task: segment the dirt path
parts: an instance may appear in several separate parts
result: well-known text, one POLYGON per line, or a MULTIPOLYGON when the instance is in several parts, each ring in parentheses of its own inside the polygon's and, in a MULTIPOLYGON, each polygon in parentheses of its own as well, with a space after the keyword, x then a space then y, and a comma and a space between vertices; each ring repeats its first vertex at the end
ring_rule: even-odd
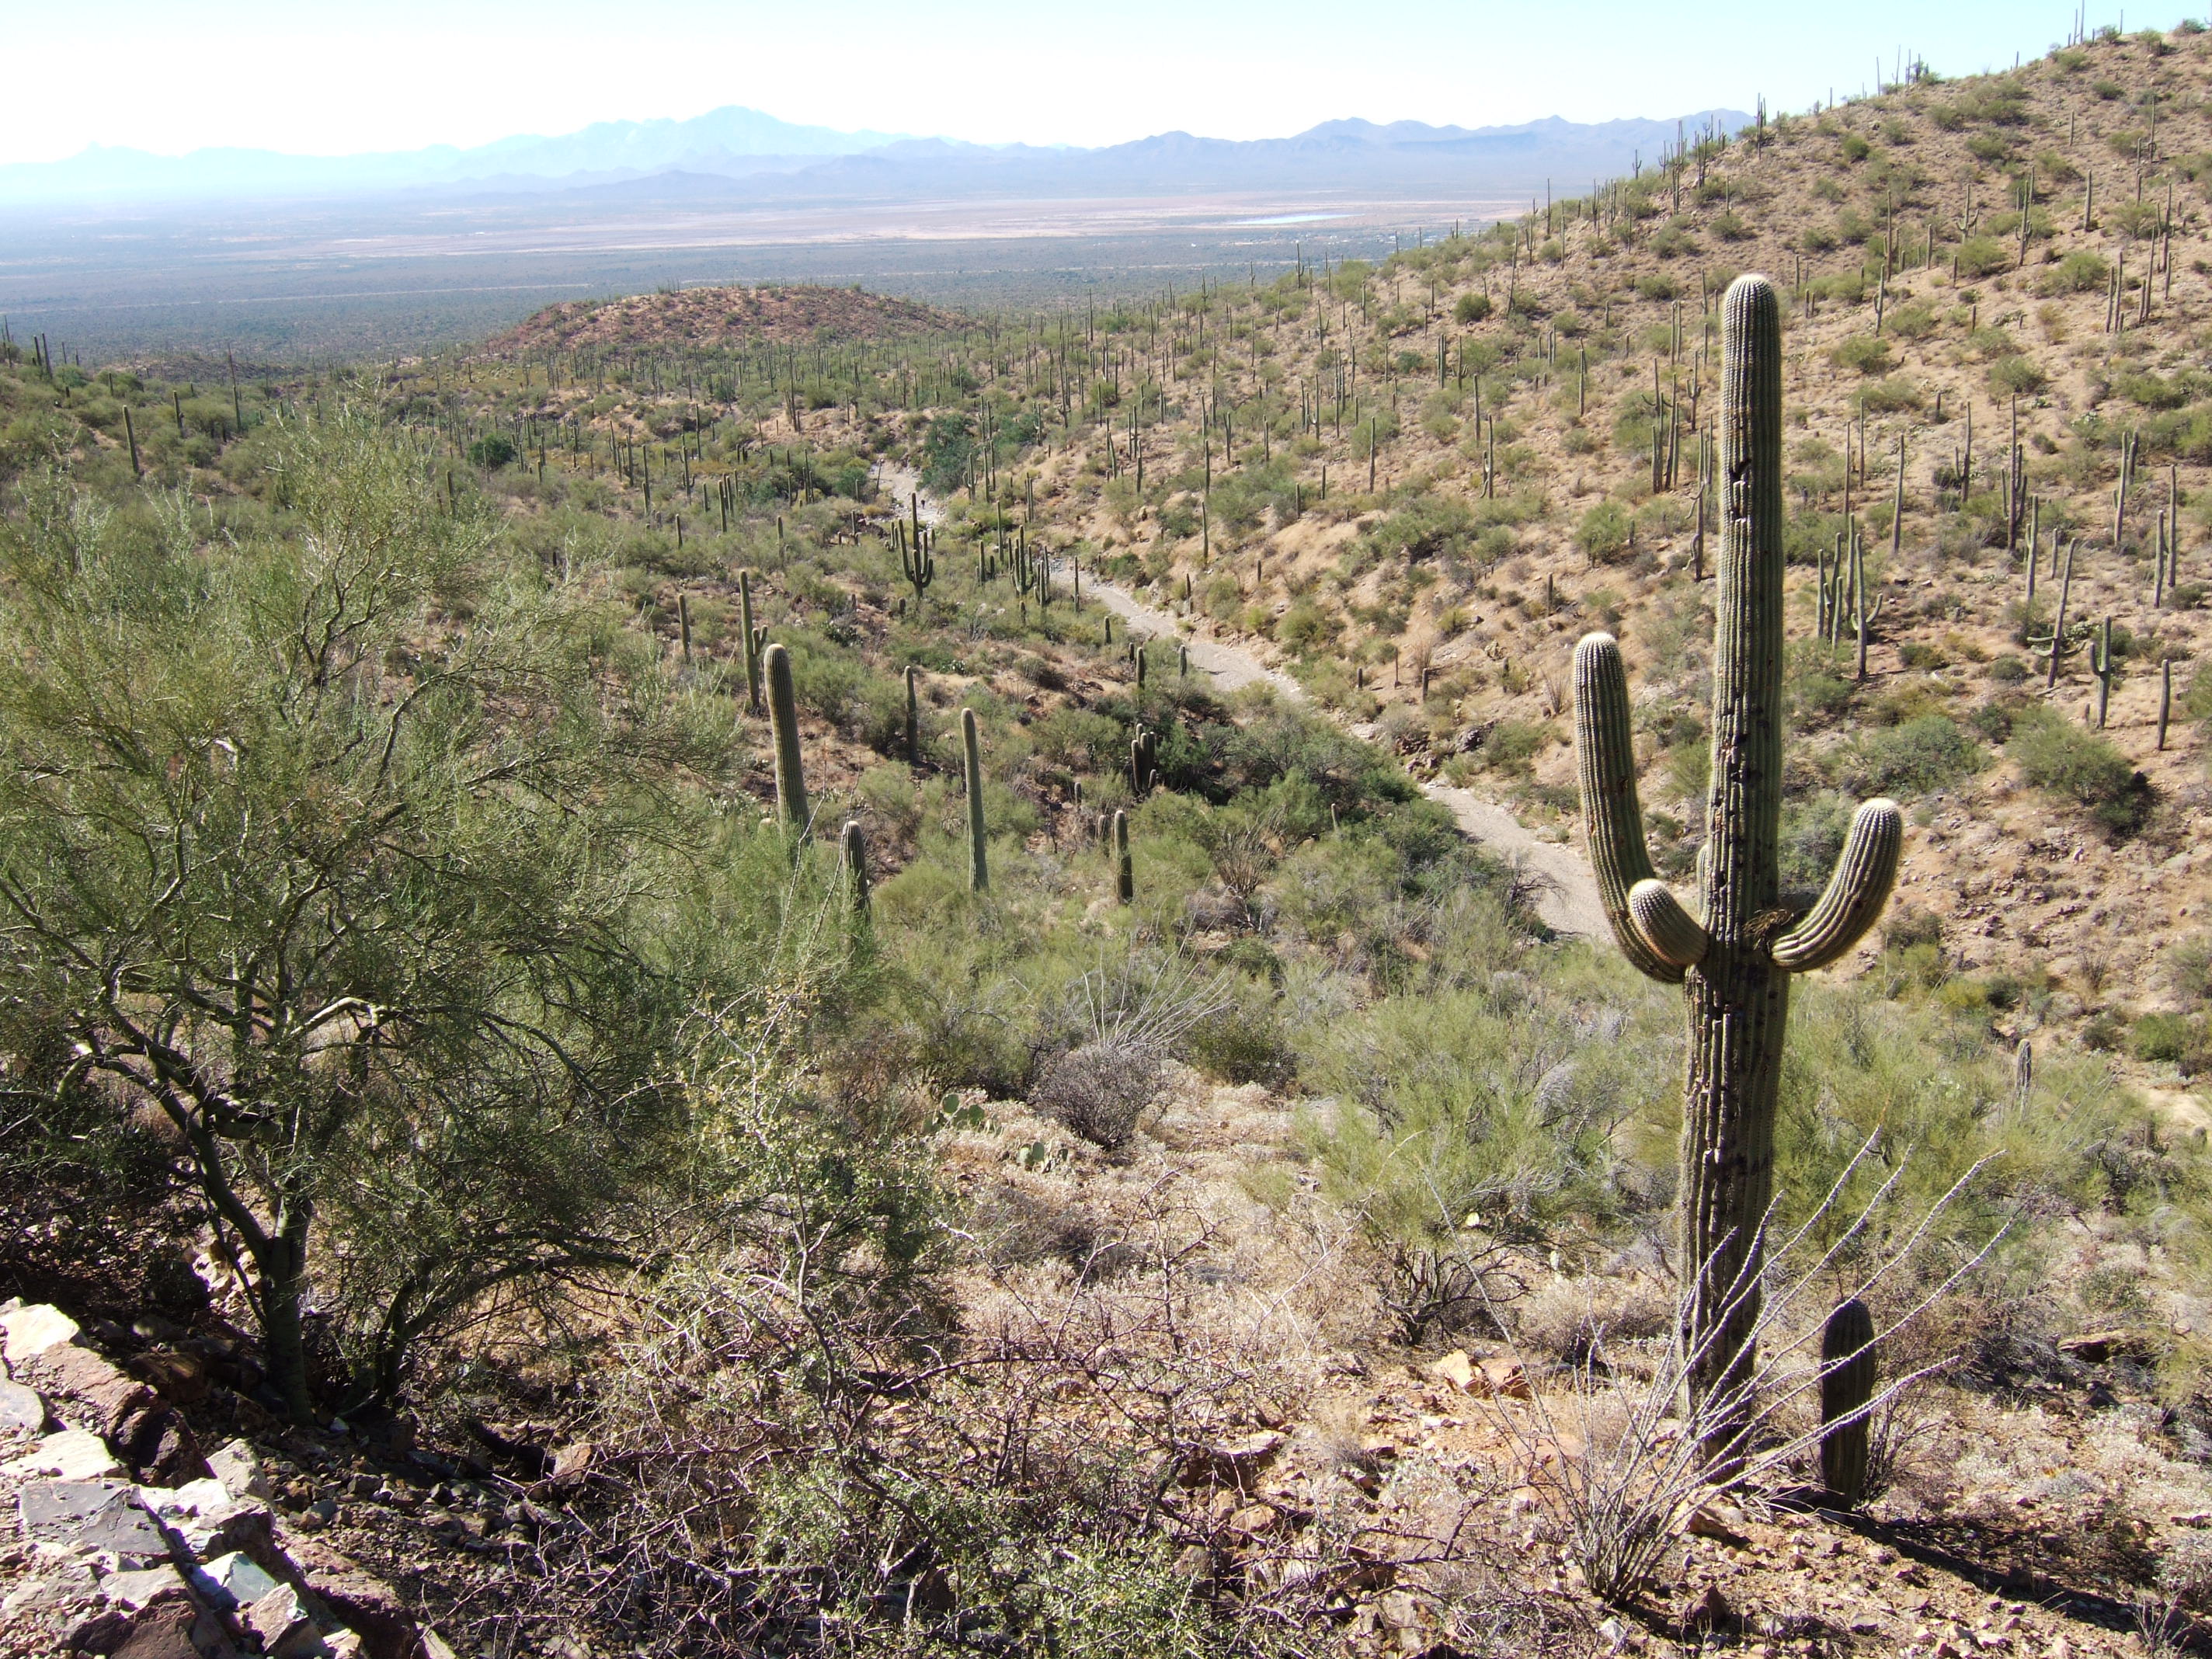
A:
MULTIPOLYGON (((1536 909, 1547 924, 1562 933, 1601 938, 1607 930, 1594 878, 1584 858, 1571 845, 1540 840, 1522 825, 1507 808, 1461 788, 1434 781, 1423 786, 1425 793, 1449 808, 1462 830, 1537 878, 1541 885, 1536 909)), ((1305 702, 1307 696, 1296 681, 1245 650, 1202 635, 1183 634, 1181 620, 1093 577, 1085 581, 1085 594, 1122 618, 1140 635, 1178 641, 1188 647, 1193 666, 1210 674, 1224 691, 1264 682, 1289 701, 1305 702)), ((941 519, 941 508, 920 485, 913 470, 884 463, 877 470, 878 482, 902 512, 919 492, 921 520, 927 525, 941 519)))

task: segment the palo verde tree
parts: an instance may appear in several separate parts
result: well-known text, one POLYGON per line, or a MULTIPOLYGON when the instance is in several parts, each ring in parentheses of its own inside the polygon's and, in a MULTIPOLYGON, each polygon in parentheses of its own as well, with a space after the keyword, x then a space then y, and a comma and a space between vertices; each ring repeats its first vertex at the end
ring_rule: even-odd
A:
POLYGON ((681 1144, 680 1110, 658 1084, 682 1021, 718 972, 669 927, 673 804, 654 784, 672 760, 714 764, 645 658, 626 664, 597 653, 580 610, 534 573, 487 559, 488 527, 441 508, 416 452, 350 411, 283 436, 266 528, 203 539, 182 496, 160 521, 94 512, 58 471, 30 479, 0 533, 0 1048, 15 1058, 15 1089, 75 1111, 90 1102, 166 1115, 208 1219, 248 1279, 275 1385, 296 1418, 311 1413, 306 1310, 332 1313, 358 1395, 388 1396, 404 1383, 409 1345, 507 1286, 628 1256, 630 1205, 681 1144))
POLYGON ((1721 432, 1722 554, 1718 568, 1707 842, 1699 862, 1699 905, 1693 915, 1655 874, 1642 832, 1625 672, 1616 641, 1601 632, 1583 638, 1575 654, 1576 722, 1582 799, 1594 870, 1610 924, 1626 955, 1647 976, 1685 986, 1689 1050, 1680 1156, 1686 1374, 1694 1398, 1714 1401, 1720 1440, 1732 1439, 1753 1370, 1763 1234, 1772 1194, 1774 1131, 1790 976, 1839 960, 1876 921, 1892 888, 1901 849, 1902 817, 1895 802, 1876 799, 1860 806, 1829 884, 1808 912, 1782 903, 1778 836, 1783 785, 1784 548, 1781 331, 1777 294, 1765 276, 1739 277, 1724 295, 1721 432))

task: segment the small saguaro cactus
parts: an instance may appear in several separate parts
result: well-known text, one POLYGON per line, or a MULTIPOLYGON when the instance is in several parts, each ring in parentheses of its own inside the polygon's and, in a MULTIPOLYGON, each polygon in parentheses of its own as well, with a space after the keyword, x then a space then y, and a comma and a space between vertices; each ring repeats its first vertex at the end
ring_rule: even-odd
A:
POLYGON ((1128 817, 1126 810, 1115 809, 1111 822, 1111 844, 1115 872, 1116 894, 1119 902, 1127 905, 1133 903, 1134 889, 1133 861, 1130 848, 1128 817))
POLYGON ((918 668, 910 663, 904 670, 905 716, 904 739, 907 758, 910 765, 919 765, 921 750, 919 718, 918 668))
POLYGON ((918 525, 911 539, 906 535, 902 526, 899 527, 898 542, 904 578, 914 588, 916 608, 920 610, 929 586, 934 581, 936 574, 933 553, 926 544, 923 534, 918 525))
POLYGON ((739 572, 740 617, 750 711, 757 715, 763 711, 763 654, 766 643, 765 629, 756 626, 750 571, 739 572))
POLYGON ((856 924, 864 924, 870 915, 870 888, 864 830, 859 820, 848 820, 841 830, 839 866, 841 882, 846 896, 850 916, 856 924))
POLYGON ((1820 1404, 1823 1430, 1820 1443, 1823 1483, 1844 1510, 1854 1509, 1866 1495, 1870 1454, 1869 1407, 1875 1395, 1877 1355, 1873 1320, 1865 1304, 1855 1298, 1840 1303, 1824 1324, 1821 1346, 1820 1404))
POLYGON ((988 889, 987 834, 977 720, 973 708, 963 708, 962 716, 965 789, 969 826, 971 891, 981 892, 988 889))
POLYGON ((2097 637, 2093 645, 2090 660, 2091 671, 2097 684, 2096 709, 2096 727, 2100 730, 2106 726, 2110 694, 2114 678, 2112 643, 2112 618, 2108 614, 2103 620, 2097 637))
POLYGON ((780 642, 767 646, 764 654, 769 705, 775 748, 774 769, 779 817, 787 832, 803 837, 809 830, 810 814, 805 785, 791 664, 787 649, 780 642))
POLYGON ((1732 283, 1723 302, 1720 527, 1707 842, 1699 862, 1700 901, 1695 914, 1654 875, 1641 824, 1627 688, 1619 645, 1603 632, 1585 636, 1575 651, 1577 748, 1591 861, 1608 920, 1625 954, 1648 977, 1685 985, 1688 1042, 1680 1175, 1685 1346, 1692 1401, 1715 1400, 1719 1419, 1706 1432, 1719 1450, 1740 1434, 1754 1356, 1762 1234, 1772 1190, 1774 1127, 1790 975, 1819 969, 1841 958, 1878 919, 1893 882, 1901 849, 1903 818, 1894 802, 1876 799, 1860 806, 1827 888, 1807 911, 1784 907, 1780 887, 1784 574, 1781 345, 1778 297, 1769 279, 1753 273, 1732 283))

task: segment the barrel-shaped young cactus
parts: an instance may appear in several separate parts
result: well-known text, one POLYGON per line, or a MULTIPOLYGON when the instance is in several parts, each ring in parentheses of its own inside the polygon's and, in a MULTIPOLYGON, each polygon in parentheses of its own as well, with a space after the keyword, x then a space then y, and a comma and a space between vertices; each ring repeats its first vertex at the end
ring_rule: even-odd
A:
POLYGON ((805 783, 791 665, 787 649, 780 642, 769 645, 763 655, 774 745, 774 769, 779 818, 787 832, 803 837, 810 827, 810 811, 805 783))
POLYGON ((1820 1405, 1823 1426, 1820 1453, 1823 1483, 1842 1508, 1854 1509, 1866 1495, 1870 1454, 1869 1409, 1877 1382, 1877 1356, 1872 1316, 1864 1304, 1855 1298, 1838 1304, 1824 1325, 1821 1348, 1820 1405))
POLYGON ((1750 274, 1732 283, 1723 301, 1720 530, 1707 844, 1699 863, 1700 901, 1694 914, 1655 875, 1643 836, 1626 678, 1618 644, 1604 633, 1585 636, 1575 652, 1577 744, 1590 855, 1605 911, 1626 955, 1650 978, 1685 984, 1689 1040, 1681 1156, 1681 1218, 1689 1382, 1693 1399, 1720 1397, 1723 1419, 1711 1428, 1724 1443, 1734 1437, 1753 1361, 1762 1231, 1771 1197, 1774 1127, 1790 974, 1816 969, 1842 957, 1877 920, 1896 876, 1903 818, 1893 801, 1874 799, 1860 806, 1826 890, 1800 916, 1782 907, 1778 835, 1782 787, 1784 589, 1781 336, 1777 295, 1766 277, 1750 274))
POLYGON ((988 889, 986 823, 977 718, 973 708, 963 708, 962 716, 965 791, 969 826, 971 891, 982 892, 988 889))
POLYGON ((1133 902, 1133 869, 1130 847, 1128 817, 1126 810, 1117 809, 1113 814, 1110 834, 1112 854, 1115 864, 1117 900, 1124 906, 1133 902))

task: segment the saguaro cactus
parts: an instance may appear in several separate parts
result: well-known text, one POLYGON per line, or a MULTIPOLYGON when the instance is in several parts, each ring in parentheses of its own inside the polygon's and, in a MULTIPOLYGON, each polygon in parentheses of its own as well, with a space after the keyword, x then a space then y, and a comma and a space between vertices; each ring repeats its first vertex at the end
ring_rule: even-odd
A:
POLYGON ((804 778, 790 658, 787 648, 781 642, 769 645, 764 654, 769 712, 775 746, 775 776, 779 817, 787 832, 804 836, 809 830, 810 814, 804 778))
POLYGON ((863 827, 858 820, 848 820, 842 829, 840 839, 840 874, 848 901, 850 915, 856 926, 865 924, 870 914, 870 887, 863 827))
POLYGON ((981 892, 988 889, 986 824, 977 720, 973 708, 963 708, 962 714, 965 787, 969 835, 971 891, 981 892))
POLYGON ((1117 899, 1122 904, 1127 905, 1133 902, 1133 869, 1130 848, 1128 818, 1126 810, 1115 809, 1111 822, 1111 845, 1115 862, 1117 899))
POLYGON ((740 617, 750 711, 757 715, 762 711, 763 694, 762 654, 765 646, 765 629, 756 627, 750 570, 739 572, 740 617))
POLYGON ((1692 1400, 1719 1399, 1720 1420, 1709 1430, 1723 1446, 1734 1439, 1758 1316, 1761 1230, 1771 1197, 1774 1122, 1790 975, 1838 961, 1877 920, 1893 881, 1901 847, 1902 816, 1894 802, 1875 799, 1861 805, 1827 888, 1802 916, 1782 906, 1778 828, 1782 793, 1784 602, 1781 349, 1778 297, 1768 278, 1754 274, 1737 279, 1724 297, 1719 562, 1706 846, 1699 865, 1700 905, 1694 915, 1655 876, 1643 835, 1625 673, 1617 642, 1602 632, 1585 636, 1575 653, 1577 757, 1591 859, 1609 922, 1626 955, 1650 977, 1685 985, 1689 1042, 1681 1151, 1681 1231, 1686 1292, 1683 1341, 1692 1400))
POLYGON ((927 587, 934 581, 936 574, 933 553, 928 547, 918 522, 910 544, 901 526, 898 541, 904 578, 914 588, 917 612, 922 605, 927 587))
POLYGON ((906 710, 904 738, 907 757, 910 765, 919 765, 921 750, 919 720, 918 668, 910 663, 904 670, 906 710))
POLYGON ((1873 1318, 1865 1305, 1854 1297, 1838 1305, 1824 1326, 1821 1347, 1820 1402, 1823 1426, 1820 1451, 1823 1483, 1844 1509, 1855 1508, 1865 1495, 1869 1465, 1870 1431, 1868 1412, 1878 1377, 1873 1318))

